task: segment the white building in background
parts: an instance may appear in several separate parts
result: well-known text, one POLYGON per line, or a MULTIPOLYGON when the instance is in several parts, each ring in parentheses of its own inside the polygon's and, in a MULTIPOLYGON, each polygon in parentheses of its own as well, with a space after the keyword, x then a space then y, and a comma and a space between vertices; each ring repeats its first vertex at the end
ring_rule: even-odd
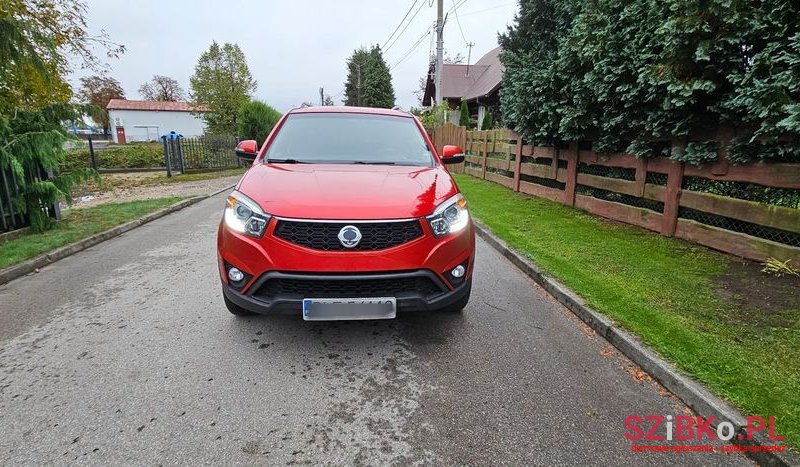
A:
POLYGON ((116 99, 111 99, 107 106, 111 131, 114 143, 120 144, 145 141, 158 141, 161 136, 172 131, 181 134, 185 137, 195 137, 204 134, 205 124, 198 114, 208 110, 192 106, 189 102, 147 101, 116 99))

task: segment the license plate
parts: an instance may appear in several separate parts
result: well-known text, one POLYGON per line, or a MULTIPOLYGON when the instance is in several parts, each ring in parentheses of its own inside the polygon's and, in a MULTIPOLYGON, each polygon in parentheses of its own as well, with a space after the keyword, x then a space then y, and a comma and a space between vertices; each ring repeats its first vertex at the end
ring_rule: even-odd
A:
POLYGON ((309 298, 303 299, 303 319, 309 321, 346 320, 392 319, 396 317, 396 299, 392 297, 377 297, 373 298, 309 298))

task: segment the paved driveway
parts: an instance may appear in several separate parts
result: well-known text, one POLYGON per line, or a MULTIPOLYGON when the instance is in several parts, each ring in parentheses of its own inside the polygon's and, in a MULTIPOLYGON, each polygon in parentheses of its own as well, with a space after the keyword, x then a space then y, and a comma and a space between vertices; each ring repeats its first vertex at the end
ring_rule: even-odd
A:
POLYGON ((307 323, 294 316, 235 318, 224 309, 217 277, 214 236, 224 197, 217 196, 47 267, 39 273, 0 286, 0 464, 85 462, 90 463, 291 463, 376 464, 424 462, 442 464, 624 464, 633 462, 703 464, 747 463, 743 457, 718 454, 633 454, 622 421, 629 415, 682 414, 686 408, 654 384, 480 240, 473 298, 464 314, 401 315, 396 321, 307 323))

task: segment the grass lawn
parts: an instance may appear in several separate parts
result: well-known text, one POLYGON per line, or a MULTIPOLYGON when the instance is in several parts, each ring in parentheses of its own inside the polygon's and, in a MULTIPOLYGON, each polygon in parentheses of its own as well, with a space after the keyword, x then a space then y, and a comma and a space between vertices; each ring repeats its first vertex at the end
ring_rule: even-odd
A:
POLYGON ((5 268, 108 229, 143 216, 184 199, 179 197, 173 197, 130 202, 102 204, 91 208, 66 210, 63 218, 54 229, 38 234, 28 234, 16 239, 0 243, 0 269, 5 268))
POLYGON ((720 292, 720 281, 741 263, 733 258, 681 240, 663 237, 636 227, 610 221, 546 200, 518 194, 499 185, 456 173, 455 178, 468 199, 471 213, 512 246, 581 296, 594 308, 637 336, 684 372, 705 383, 713 391, 750 415, 776 416, 777 434, 785 435, 787 444, 800 447, 800 291, 800 281, 789 283, 789 301, 776 309, 772 306, 751 306, 772 290, 772 285, 795 279, 753 278, 748 307, 720 292))

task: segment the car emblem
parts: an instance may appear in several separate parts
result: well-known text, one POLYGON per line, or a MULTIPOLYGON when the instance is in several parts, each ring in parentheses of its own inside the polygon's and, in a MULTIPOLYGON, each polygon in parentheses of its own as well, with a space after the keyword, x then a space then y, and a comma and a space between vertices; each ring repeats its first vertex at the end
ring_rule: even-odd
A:
POLYGON ((338 234, 338 238, 341 244, 346 248, 352 248, 358 245, 362 237, 362 235, 358 228, 351 225, 347 225, 340 230, 338 234))

